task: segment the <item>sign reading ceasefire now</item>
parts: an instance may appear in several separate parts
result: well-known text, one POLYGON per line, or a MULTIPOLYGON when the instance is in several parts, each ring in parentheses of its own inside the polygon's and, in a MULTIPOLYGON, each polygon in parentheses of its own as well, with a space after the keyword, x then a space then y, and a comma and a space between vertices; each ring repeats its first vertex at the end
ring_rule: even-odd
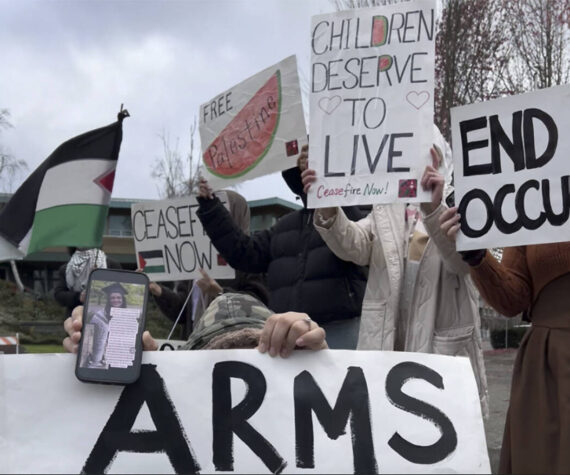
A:
MULTIPOLYGON (((198 204, 194 195, 170 200, 141 202, 131 206, 132 227, 138 266, 147 274, 152 281, 168 281, 201 278, 200 269, 204 269, 213 279, 235 278, 235 272, 218 253, 204 230, 200 221, 196 215, 198 204)), ((226 192, 215 193, 228 209, 226 192)))
POLYGON ((475 379, 468 358, 414 353, 324 350, 317 352, 299 350, 288 359, 272 358, 253 350, 145 352, 139 381, 125 387, 80 383, 74 375, 75 356, 66 354, 0 356, 0 447, 4 456, 2 470, 6 473, 399 473, 491 473, 475 379))

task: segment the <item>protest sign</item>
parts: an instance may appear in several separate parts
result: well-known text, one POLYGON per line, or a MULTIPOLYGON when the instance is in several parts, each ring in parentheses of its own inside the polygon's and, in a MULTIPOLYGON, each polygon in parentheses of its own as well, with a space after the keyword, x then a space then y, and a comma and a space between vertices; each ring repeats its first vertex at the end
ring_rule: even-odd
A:
POLYGON ((419 182, 426 165, 431 164, 429 152, 432 143, 433 125, 434 53, 435 27, 435 2, 431 0, 420 0, 381 7, 351 10, 312 17, 312 77, 310 99, 310 131, 309 164, 317 173, 317 180, 310 189, 308 204, 310 208, 354 204, 430 201, 430 194, 422 190, 419 182))
POLYGON ((0 445, 4 473, 280 473, 489 473, 490 469, 476 384, 468 358, 403 352, 297 351, 289 359, 273 358, 251 350, 145 352, 139 382, 126 387, 80 383, 73 375, 75 356, 67 354, 0 356, 0 445))
MULTIPOLYGON (((181 198, 159 201, 150 201, 133 204, 131 208, 132 227, 138 266, 147 274, 152 281, 169 281, 202 278, 199 269, 203 268, 213 279, 234 278, 235 272, 218 253, 205 232, 196 214, 198 204, 194 195, 181 198)), ((217 195, 227 208, 227 194, 220 191, 217 195)))
POLYGON ((461 219, 461 229, 457 238, 457 249, 463 250, 570 241, 570 174, 568 164, 570 153, 570 84, 524 94, 451 109, 453 152, 455 173, 456 201, 461 219))
POLYGON ((199 128, 202 148, 203 174, 211 186, 216 189, 296 166, 296 160, 300 153, 302 145, 307 144, 307 139, 295 56, 291 56, 264 70, 220 94, 200 107, 200 117, 199 128))

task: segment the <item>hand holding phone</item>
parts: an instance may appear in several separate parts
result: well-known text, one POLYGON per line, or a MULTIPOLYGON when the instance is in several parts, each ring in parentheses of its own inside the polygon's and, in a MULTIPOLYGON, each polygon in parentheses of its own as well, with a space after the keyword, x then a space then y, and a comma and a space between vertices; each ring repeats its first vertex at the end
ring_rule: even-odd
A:
POLYGON ((83 381, 104 383, 127 384, 135 381, 139 378, 142 355, 142 334, 144 329, 149 281, 145 274, 129 271, 105 269, 96 269, 91 272, 88 283, 83 316, 83 325, 76 366, 76 376, 83 381))

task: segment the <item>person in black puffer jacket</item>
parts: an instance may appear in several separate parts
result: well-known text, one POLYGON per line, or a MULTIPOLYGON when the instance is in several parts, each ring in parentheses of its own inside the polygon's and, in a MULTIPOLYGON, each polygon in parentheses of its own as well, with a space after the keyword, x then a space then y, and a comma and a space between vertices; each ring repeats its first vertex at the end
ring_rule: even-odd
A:
MULTIPOLYGON (((232 267, 245 272, 266 273, 269 296, 269 308, 276 313, 291 311, 306 313, 326 330, 329 347, 333 349, 356 349, 362 302, 367 280, 367 268, 338 259, 329 249, 313 226, 313 210, 306 208, 306 196, 302 191, 301 168, 306 167, 307 148, 304 148, 299 158, 298 167, 283 171, 283 177, 293 192, 301 196, 305 207, 283 216, 270 229, 254 232, 249 237, 238 228, 221 202, 215 196, 205 180, 201 180, 198 216, 217 250, 232 267)), ((345 213, 354 221, 362 218, 366 215, 357 207, 345 207, 345 213)))

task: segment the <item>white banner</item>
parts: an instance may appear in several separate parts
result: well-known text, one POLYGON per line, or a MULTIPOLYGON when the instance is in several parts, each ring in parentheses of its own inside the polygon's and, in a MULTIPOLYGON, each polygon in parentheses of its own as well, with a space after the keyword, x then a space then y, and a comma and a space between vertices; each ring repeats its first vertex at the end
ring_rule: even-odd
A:
MULTIPOLYGON (((202 268, 214 279, 235 278, 235 272, 218 253, 205 232, 200 221, 196 215, 198 204, 194 196, 158 201, 150 201, 133 204, 131 208, 132 227, 138 266, 147 274, 152 281, 169 281, 202 278, 198 269, 202 268)), ((220 192, 216 194, 228 209, 226 192, 220 192)))
POLYGON ((456 202, 462 219, 457 241, 457 250, 465 250, 568 241, 570 237, 570 169, 568 165, 570 154, 570 84, 524 94, 451 109, 456 202))
POLYGON ((199 128, 202 146, 203 174, 213 188, 217 189, 296 166, 302 145, 307 144, 307 138, 298 77, 296 57, 292 56, 264 70, 220 94, 200 107, 200 117, 199 128))
POLYGON ((289 359, 271 358, 254 350, 144 352, 140 381, 127 387, 81 383, 74 376, 75 356, 67 354, 0 356, 0 449, 3 473, 280 473, 490 473, 490 469, 476 384, 468 358, 398 352, 298 351, 289 359))
POLYGON ((310 190, 308 204, 311 208, 357 204, 430 201, 430 194, 422 190, 419 183, 426 165, 431 164, 430 154, 433 132, 434 52, 436 14, 434 0, 418 0, 387 6, 352 10, 312 17, 312 78, 310 100, 310 167, 317 171, 317 181, 310 190))

